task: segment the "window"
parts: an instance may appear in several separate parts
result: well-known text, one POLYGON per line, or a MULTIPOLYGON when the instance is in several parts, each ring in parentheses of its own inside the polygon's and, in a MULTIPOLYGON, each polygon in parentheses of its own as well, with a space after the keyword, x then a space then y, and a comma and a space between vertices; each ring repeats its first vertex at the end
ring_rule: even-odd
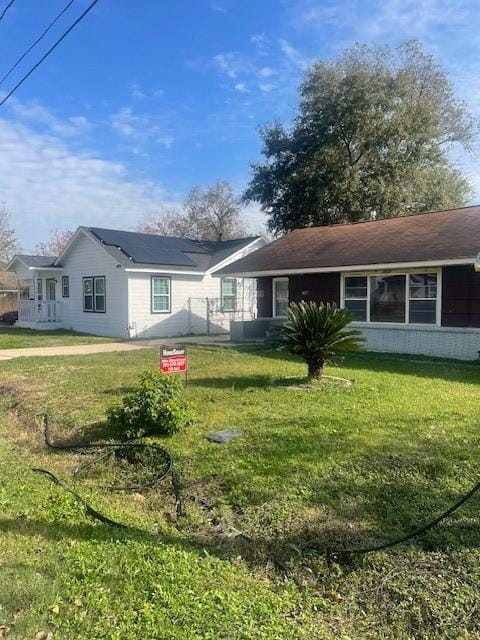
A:
POLYGON ((92 277, 83 277, 83 291, 84 307, 83 305, 84 312, 103 313, 106 311, 106 301, 105 276, 96 276, 92 277))
POLYGON ((237 301, 237 282, 235 278, 221 278, 221 308, 223 312, 227 312, 236 311, 237 301))
POLYGON ((422 324, 436 324, 437 320, 438 286, 437 287, 438 273, 384 274, 349 276, 344 276, 343 299, 343 306, 351 312, 355 320, 366 322, 422 324))
POLYGON ((34 284, 34 280, 20 279, 18 281, 19 296, 21 300, 34 300, 34 290, 33 292, 34 284))
POLYGON ((437 274, 411 274, 409 277, 409 323, 436 324, 437 292, 437 274))
POLYGON ((397 275, 381 276, 370 276, 370 322, 386 322, 405 323, 405 318, 406 295, 405 286, 405 275, 397 275))
POLYGON ((287 316, 289 301, 289 285, 288 278, 273 278, 273 317, 283 317, 287 316))
POLYGON ((43 297, 42 284, 42 279, 37 279, 37 300, 40 301, 41 301, 43 297))
POLYGON ((65 298, 69 298, 69 276, 62 276, 62 297, 65 298))
POLYGON ((367 321, 368 284, 367 277, 364 276, 345 277, 345 287, 344 294, 345 308, 348 309, 356 321, 367 321))
POLYGON ((152 277, 151 284, 151 297, 152 313, 170 313, 171 309, 171 279, 168 277, 152 277))

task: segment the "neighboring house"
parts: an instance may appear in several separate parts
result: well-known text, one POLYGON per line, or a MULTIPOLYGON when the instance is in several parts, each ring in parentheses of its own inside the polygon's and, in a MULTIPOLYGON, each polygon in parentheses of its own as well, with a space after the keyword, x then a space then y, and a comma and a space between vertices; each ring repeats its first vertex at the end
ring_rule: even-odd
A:
POLYGON ((213 277, 214 271, 266 244, 264 239, 255 237, 219 242, 205 242, 169 237, 89 227, 79 227, 59 257, 16 255, 6 269, 16 274, 19 293, 19 319, 16 326, 38 329, 65 328, 98 335, 123 337, 170 337, 184 335, 228 332, 231 318, 254 318, 256 314, 255 280, 227 277, 220 279, 213 277))
POLYGON ((361 328, 366 340, 366 348, 372 350, 475 359, 479 357, 480 343, 480 250, 480 206, 418 214, 402 217, 296 230, 218 271, 216 275, 257 279, 257 297, 258 319, 248 322, 233 322, 232 339, 250 339, 268 335, 271 325, 281 323, 290 302, 304 300, 334 303, 340 307, 349 309, 355 318, 354 326, 361 328))

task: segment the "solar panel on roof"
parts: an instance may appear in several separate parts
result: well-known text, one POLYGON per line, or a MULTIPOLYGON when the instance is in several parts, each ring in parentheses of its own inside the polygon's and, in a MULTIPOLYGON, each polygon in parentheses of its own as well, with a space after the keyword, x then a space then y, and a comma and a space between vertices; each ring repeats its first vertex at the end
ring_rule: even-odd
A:
POLYGON ((196 253, 207 253, 204 249, 197 247, 194 242, 182 239, 129 232, 95 228, 90 228, 91 232, 107 245, 118 247, 134 261, 138 263, 171 265, 195 267, 196 263, 183 252, 196 253))

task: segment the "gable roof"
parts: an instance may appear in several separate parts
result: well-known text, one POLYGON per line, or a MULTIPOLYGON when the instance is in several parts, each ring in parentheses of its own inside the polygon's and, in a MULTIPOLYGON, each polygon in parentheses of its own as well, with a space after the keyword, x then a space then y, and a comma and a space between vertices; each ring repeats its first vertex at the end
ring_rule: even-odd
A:
POLYGON ((422 262, 436 264, 459 262, 473 263, 480 250, 480 205, 464 208, 409 215, 400 217, 329 226, 297 229, 239 260, 219 270, 216 275, 271 275, 277 272, 292 272, 306 270, 339 270, 343 267, 372 267, 376 265, 384 265, 422 262))
POLYGON ((54 263, 61 266, 64 257, 79 231, 85 233, 98 243, 120 264, 126 269, 147 270, 154 268, 168 271, 174 269, 187 273, 203 273, 232 256, 243 248, 258 241, 260 237, 250 237, 227 241, 217 242, 207 242, 175 237, 157 235, 95 227, 79 227, 64 251, 54 263))
POLYGON ((22 260, 27 266, 36 267, 45 267, 52 266, 55 261, 56 257, 55 256, 27 255, 19 255, 18 258, 22 260))
POLYGON ((54 256, 26 255, 24 254, 16 254, 12 259, 8 265, 7 264, 6 270, 11 271, 11 267, 16 259, 23 263, 26 267, 31 268, 46 268, 55 266, 56 257, 54 256))

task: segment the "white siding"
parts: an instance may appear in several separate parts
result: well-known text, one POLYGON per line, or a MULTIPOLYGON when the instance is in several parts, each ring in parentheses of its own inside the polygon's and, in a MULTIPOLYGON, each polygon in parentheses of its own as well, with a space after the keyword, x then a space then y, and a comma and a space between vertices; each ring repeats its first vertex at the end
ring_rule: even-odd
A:
MULTIPOLYGON (((254 288, 255 282, 249 280, 245 281, 245 293, 241 279, 237 279, 237 314, 222 313, 220 307, 221 297, 221 279, 208 274, 190 275, 171 274, 171 313, 151 313, 151 273, 130 274, 128 280, 129 314, 130 337, 170 337, 193 334, 199 335, 229 332, 231 319, 238 317, 249 319, 255 316, 251 305, 255 298, 254 288), (207 315, 207 298, 209 302, 209 312, 207 315)), ((161 277, 167 274, 154 274, 161 277)))
MULTIPOLYGON (((203 334, 207 333, 206 318, 206 298, 219 296, 219 281, 203 274, 193 275, 164 274, 167 277, 171 277, 171 313, 151 313, 151 274, 147 273, 134 274, 130 273, 128 279, 129 319, 130 333, 131 337, 171 337, 194 333, 203 334)), ((155 274, 160 278, 163 274, 155 274)))
POLYGON ((115 261, 104 249, 93 240, 80 233, 77 240, 68 253, 63 263, 64 269, 57 276, 57 298, 62 304, 63 327, 77 331, 98 335, 120 337, 128 337, 128 317, 127 276, 123 269, 117 268, 115 261), (105 276, 106 296, 106 313, 83 312, 83 277, 105 276), (61 275, 69 276, 70 292, 70 298, 62 298, 61 285, 61 275))

